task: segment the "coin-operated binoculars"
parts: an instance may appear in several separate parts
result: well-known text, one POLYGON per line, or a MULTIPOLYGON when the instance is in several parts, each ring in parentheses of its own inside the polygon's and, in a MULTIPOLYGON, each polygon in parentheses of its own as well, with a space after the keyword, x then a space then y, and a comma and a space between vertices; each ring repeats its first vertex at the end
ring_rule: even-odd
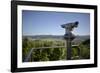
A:
POLYGON ((77 22, 69 23, 61 25, 62 28, 65 28, 65 32, 64 39, 66 40, 66 44, 67 48, 66 46, 67 50, 67 57, 66 55, 67 59, 66 57, 67 60, 71 60, 72 54, 72 48, 71 43, 72 41, 75 37, 74 33, 73 35, 71 31, 73 31, 74 28, 79 26, 78 25, 79 22, 75 21, 77 22))

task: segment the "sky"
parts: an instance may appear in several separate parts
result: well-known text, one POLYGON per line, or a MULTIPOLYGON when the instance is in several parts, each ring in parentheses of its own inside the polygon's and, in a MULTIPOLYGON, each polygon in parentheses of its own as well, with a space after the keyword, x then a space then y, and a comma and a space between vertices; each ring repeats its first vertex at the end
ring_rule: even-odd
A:
POLYGON ((75 29, 72 31, 73 34, 78 35, 89 35, 90 33, 90 14, 88 13, 81 13, 77 12, 79 13, 71 12, 63 12, 47 11, 37 11, 27 10, 23 10, 22 13, 22 27, 23 35, 64 35, 65 33, 65 29, 60 26, 63 24, 69 23, 73 22, 78 21, 79 23, 77 28, 73 28, 75 29))

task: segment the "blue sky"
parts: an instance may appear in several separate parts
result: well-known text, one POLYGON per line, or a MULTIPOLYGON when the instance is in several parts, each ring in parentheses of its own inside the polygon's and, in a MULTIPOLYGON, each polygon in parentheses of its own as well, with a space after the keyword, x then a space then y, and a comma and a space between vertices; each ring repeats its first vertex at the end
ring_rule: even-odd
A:
POLYGON ((24 35, 63 35, 65 34, 65 30, 60 26, 63 24, 77 21, 79 22, 78 27, 74 29, 73 34, 78 35, 89 35, 90 33, 90 14, 88 13, 83 13, 67 12, 61 12, 45 11, 37 11, 23 10, 22 13, 22 22, 23 28, 22 26, 23 34, 24 35))

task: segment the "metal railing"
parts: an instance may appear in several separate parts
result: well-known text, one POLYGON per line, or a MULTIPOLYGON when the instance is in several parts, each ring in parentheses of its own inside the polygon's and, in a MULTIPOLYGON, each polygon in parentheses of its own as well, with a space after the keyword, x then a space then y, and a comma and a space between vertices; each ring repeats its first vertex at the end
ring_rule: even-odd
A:
POLYGON ((28 62, 30 58, 33 51, 37 49, 43 49, 56 48, 66 48, 66 46, 54 46, 50 47, 44 47, 32 48, 29 52, 24 61, 24 62, 28 62))

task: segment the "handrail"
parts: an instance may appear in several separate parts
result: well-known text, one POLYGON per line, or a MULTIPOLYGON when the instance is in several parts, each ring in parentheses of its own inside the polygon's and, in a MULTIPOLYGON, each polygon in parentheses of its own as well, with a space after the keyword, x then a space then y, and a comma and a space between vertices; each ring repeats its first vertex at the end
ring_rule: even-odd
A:
POLYGON ((42 49, 55 48, 59 48, 57 47, 61 48, 65 48, 67 46, 53 46, 51 47, 42 47, 32 48, 29 52, 26 58, 25 58, 24 62, 28 62, 31 55, 34 49, 42 49))
POLYGON ((59 48, 57 47, 61 48, 65 48, 67 46, 53 46, 49 47, 37 47, 32 49, 43 49, 54 48, 59 48))

